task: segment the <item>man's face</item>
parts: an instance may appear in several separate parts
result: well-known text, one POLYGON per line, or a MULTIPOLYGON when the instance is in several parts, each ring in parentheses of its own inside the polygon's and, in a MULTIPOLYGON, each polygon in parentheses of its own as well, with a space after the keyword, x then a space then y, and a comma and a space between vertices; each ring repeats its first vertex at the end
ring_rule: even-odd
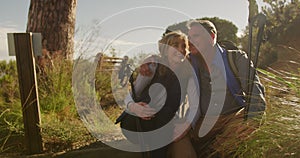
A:
POLYGON ((201 53, 205 59, 211 59, 213 56, 214 55, 213 50, 213 39, 211 35, 206 31, 204 27, 203 28, 200 24, 198 25, 192 25, 188 32, 189 44, 190 51, 192 54, 201 53))

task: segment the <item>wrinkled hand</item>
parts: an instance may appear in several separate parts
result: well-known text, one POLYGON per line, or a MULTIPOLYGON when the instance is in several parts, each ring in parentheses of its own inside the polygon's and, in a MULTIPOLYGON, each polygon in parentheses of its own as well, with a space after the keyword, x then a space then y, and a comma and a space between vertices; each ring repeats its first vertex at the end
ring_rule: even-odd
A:
POLYGON ((148 76, 148 77, 152 76, 153 72, 150 70, 149 63, 145 63, 141 65, 140 68, 139 73, 143 76, 148 76))
POLYGON ((183 138, 187 133, 188 135, 188 133, 191 128, 191 127, 190 123, 186 122, 182 122, 184 123, 176 123, 175 126, 173 136, 174 142, 176 142, 183 138))
POLYGON ((155 109, 152 108, 147 104, 143 102, 140 102, 136 103, 130 103, 128 107, 130 108, 128 109, 139 117, 145 120, 151 120, 152 116, 153 118, 155 113, 156 113, 155 109))
POLYGON ((150 64, 156 64, 154 63, 158 61, 156 61, 157 56, 153 55, 150 56, 145 59, 140 67, 139 72, 141 75, 150 77, 151 76, 152 76, 154 72, 152 72, 150 68, 150 64))

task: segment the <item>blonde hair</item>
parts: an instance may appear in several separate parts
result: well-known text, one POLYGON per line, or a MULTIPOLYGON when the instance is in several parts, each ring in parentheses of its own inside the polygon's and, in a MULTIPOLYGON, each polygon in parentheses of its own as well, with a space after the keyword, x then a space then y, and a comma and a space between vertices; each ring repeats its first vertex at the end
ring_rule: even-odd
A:
POLYGON ((185 52, 187 53, 183 55, 186 56, 189 54, 189 50, 188 39, 186 35, 180 31, 174 31, 166 34, 159 40, 159 50, 161 57, 165 57, 168 49, 170 46, 173 47, 178 47, 179 43, 182 43, 180 42, 184 41, 186 47, 185 48, 185 52))
MULTIPOLYGON (((168 62, 167 58, 167 54, 168 48, 173 47, 178 47, 182 42, 183 41, 185 45, 185 51, 184 58, 188 58, 187 57, 190 52, 189 51, 188 39, 186 35, 180 31, 173 31, 164 35, 158 42, 159 48, 159 52, 162 59, 163 60, 166 62, 168 62)), ((166 67, 160 67, 162 68, 158 71, 160 75, 162 75, 164 74, 166 70, 164 68, 166 67)))

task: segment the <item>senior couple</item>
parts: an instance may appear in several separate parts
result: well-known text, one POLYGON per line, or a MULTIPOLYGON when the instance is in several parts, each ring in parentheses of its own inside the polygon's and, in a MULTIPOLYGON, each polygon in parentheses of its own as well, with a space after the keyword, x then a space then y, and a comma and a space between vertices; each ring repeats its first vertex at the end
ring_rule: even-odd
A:
MULTIPOLYGON (((239 72, 236 74, 232 71, 228 59, 228 51, 220 46, 217 42, 217 31, 215 25, 211 22, 207 20, 191 20, 187 25, 188 31, 187 35, 177 30, 166 32, 158 43, 159 47, 159 55, 146 58, 143 64, 140 66, 139 73, 134 83, 135 96, 140 97, 148 96, 148 101, 141 100, 136 102, 129 96, 124 100, 127 107, 127 112, 140 118, 142 130, 149 131, 158 129, 165 126, 170 122, 174 122, 170 126, 170 133, 156 133, 162 137, 170 137, 173 141, 162 147, 149 151, 148 156, 152 158, 189 158, 204 157, 214 152, 209 148, 209 144, 216 140, 217 136, 229 128, 230 124, 234 123, 243 122, 244 114, 244 110, 246 103, 246 91, 248 83, 247 74, 249 69, 255 71, 253 66, 248 64, 248 58, 246 54, 242 52, 236 54, 234 60, 239 72), (153 90, 151 87, 160 87, 153 90), (185 105, 185 109, 181 106, 185 105)), ((250 110, 251 116, 261 116, 265 109, 264 89, 259 80, 258 76, 255 75, 251 99, 250 110)), ((234 133, 235 129, 231 128, 232 132, 234 133)), ((226 141, 225 137, 221 142, 226 141)))

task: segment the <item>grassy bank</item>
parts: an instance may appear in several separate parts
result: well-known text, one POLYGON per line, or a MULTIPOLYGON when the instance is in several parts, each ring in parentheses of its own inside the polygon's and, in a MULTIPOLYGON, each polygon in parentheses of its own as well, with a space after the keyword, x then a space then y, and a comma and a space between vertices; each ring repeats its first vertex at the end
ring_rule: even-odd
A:
MULTIPOLYGON (((243 130, 242 132, 233 130, 230 131, 237 133, 234 137, 214 148, 221 153, 225 157, 241 157, 250 158, 273 157, 300 157, 299 147, 300 149, 300 122, 299 118, 300 114, 300 71, 297 73, 280 72, 273 70, 266 71, 264 70, 260 70, 261 77, 266 89, 266 95, 267 107, 266 112, 262 120, 256 121, 261 125, 255 130, 253 130, 248 133, 250 135, 243 136, 243 133, 248 131, 242 128, 250 125, 248 124, 238 124, 236 129, 243 130)), ((250 126, 250 128, 255 126, 250 126)))
POLYGON ((300 112, 300 70, 296 73, 292 74, 287 72, 281 72, 270 70, 269 72, 261 70, 265 83, 267 91, 267 99, 268 105, 265 118, 264 123, 255 133, 253 133, 247 141, 242 143, 242 145, 237 149, 236 154, 245 157, 300 157, 300 151, 299 153, 300 143, 300 118, 299 120, 300 112))
MULTIPOLYGON (((261 70, 261 75, 266 88, 266 97, 268 105, 262 126, 244 139, 225 143, 217 149, 222 152, 224 156, 249 157, 283 157, 287 156, 300 157, 299 149, 300 145, 300 122, 299 118, 300 112, 300 80, 299 73, 291 73, 261 70)), ((96 141, 89 133, 80 119, 76 110, 72 90, 72 74, 73 68, 71 63, 57 61, 54 66, 48 67, 38 74, 39 100, 40 98, 42 126, 42 134, 46 152, 54 152, 73 149, 90 143, 96 141)), ((24 146, 23 142, 24 134, 22 115, 15 62, 0 62, 0 84, 1 88, 0 93, 0 152, 24 152, 24 146)), ((117 117, 120 110, 115 104, 110 87, 110 73, 97 73, 95 84, 98 99, 102 102, 103 108, 113 121, 117 117)))

